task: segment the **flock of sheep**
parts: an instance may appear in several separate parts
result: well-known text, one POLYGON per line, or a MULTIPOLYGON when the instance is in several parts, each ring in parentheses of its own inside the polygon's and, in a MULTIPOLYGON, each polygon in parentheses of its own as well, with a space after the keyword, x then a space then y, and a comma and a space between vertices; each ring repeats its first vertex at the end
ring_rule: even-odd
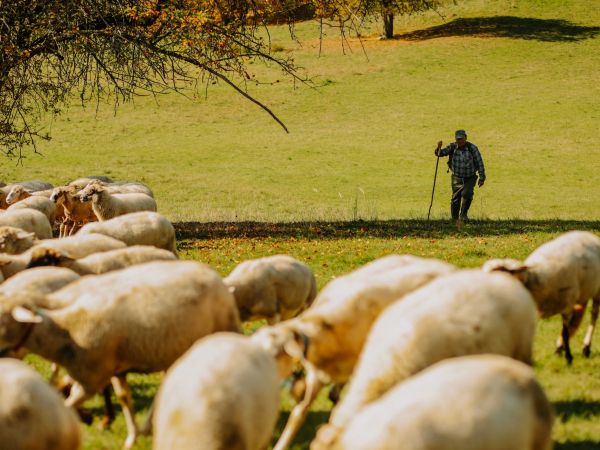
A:
POLYGON ((353 450, 552 449, 553 411, 530 366, 537 318, 561 314, 564 322, 556 346, 571 364, 570 338, 580 325, 588 302, 592 299, 592 319, 584 341, 584 355, 588 356, 600 304, 600 238, 588 232, 571 231, 541 246, 524 261, 491 259, 480 269, 460 270, 447 262, 408 255, 388 255, 332 280, 319 293, 311 269, 291 256, 279 255, 242 262, 224 279, 206 264, 177 260, 174 226, 157 212, 151 191, 144 184, 85 178, 61 187, 19 184, 2 188, 9 208, 0 214, 0 322, 0 355, 13 357, 0 360, 0 443, 10 443, 10 449, 80 449, 81 438, 77 415, 83 402, 98 393, 104 393, 108 423, 113 417, 109 384, 121 404, 128 432, 124 448, 130 448, 140 434, 153 433, 154 449, 259 450, 268 448, 280 411, 280 386, 290 376, 297 402, 274 449, 288 449, 321 389, 331 384, 330 396, 336 403, 327 424, 319 429, 310 449, 353 450), (127 372, 147 373, 167 371, 143 427, 136 423, 127 372), (56 364, 50 384, 19 360, 30 351, 56 364), (240 334, 240 322, 262 319, 269 323, 250 336, 240 334), (59 365, 69 374, 59 382, 69 387, 68 399, 62 400, 57 390, 59 365), (61 237, 44 234, 52 223, 61 237))

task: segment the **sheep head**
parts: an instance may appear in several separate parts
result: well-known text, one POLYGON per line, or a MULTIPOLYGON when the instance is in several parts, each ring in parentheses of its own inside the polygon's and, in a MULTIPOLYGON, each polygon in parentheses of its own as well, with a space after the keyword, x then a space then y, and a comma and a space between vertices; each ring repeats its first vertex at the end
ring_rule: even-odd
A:
POLYGON ((78 198, 79 196, 80 201, 85 202, 92 200, 94 196, 104 191, 104 187, 98 183, 94 182, 89 184, 83 189, 79 193, 78 198))
POLYGON ((28 306, 29 302, 24 298, 10 298, 0 297, 0 357, 11 354, 15 350, 24 344, 26 339, 31 331, 31 327, 36 324, 42 322, 43 318, 35 310, 32 306, 28 306))
POLYGON ((30 248, 36 243, 35 233, 30 233, 18 228, 8 226, 0 227, 0 252, 10 254, 18 254, 30 248))
POLYGON ((273 326, 266 326, 261 328, 252 336, 252 340, 259 346, 271 354, 276 360, 280 378, 285 378, 292 374, 299 363, 305 366, 309 344, 309 340, 307 336, 291 327, 289 322, 273 326))
POLYGON ((16 185, 9 192, 6 197, 6 203, 10 205, 15 203, 28 197, 32 194, 22 186, 16 185))

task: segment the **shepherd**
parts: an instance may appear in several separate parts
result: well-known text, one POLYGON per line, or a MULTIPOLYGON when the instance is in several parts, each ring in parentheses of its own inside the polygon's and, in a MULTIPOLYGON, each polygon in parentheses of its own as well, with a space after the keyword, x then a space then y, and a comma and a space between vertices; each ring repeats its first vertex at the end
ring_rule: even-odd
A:
POLYGON ((475 144, 467 141, 467 135, 465 130, 460 129, 455 132, 455 142, 450 144, 442 149, 442 141, 439 141, 435 150, 435 155, 439 157, 449 156, 448 165, 449 169, 452 173, 451 181, 452 185, 451 214, 453 221, 469 222, 468 212, 474 195, 474 190, 476 182, 480 188, 484 185, 486 178, 483 160, 479 150, 475 144))

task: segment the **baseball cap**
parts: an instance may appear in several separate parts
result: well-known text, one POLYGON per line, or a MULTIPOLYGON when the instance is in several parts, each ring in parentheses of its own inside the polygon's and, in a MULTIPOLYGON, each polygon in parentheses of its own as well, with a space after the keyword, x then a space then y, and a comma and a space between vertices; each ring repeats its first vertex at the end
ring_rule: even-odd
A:
POLYGON ((460 129, 455 132, 455 137, 456 139, 465 138, 467 137, 466 132, 465 130, 460 129))

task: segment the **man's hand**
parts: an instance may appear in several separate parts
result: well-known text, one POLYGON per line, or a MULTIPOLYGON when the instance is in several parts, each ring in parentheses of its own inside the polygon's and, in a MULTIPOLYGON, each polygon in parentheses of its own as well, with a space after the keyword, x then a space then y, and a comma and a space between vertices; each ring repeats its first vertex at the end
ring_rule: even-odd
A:
POLYGON ((480 187, 482 187, 484 185, 485 181, 486 180, 480 179, 479 178, 478 185, 480 187))
POLYGON ((440 149, 441 149, 442 145, 442 141, 440 141, 437 143, 437 147, 435 151, 434 152, 434 153, 437 157, 440 149))

